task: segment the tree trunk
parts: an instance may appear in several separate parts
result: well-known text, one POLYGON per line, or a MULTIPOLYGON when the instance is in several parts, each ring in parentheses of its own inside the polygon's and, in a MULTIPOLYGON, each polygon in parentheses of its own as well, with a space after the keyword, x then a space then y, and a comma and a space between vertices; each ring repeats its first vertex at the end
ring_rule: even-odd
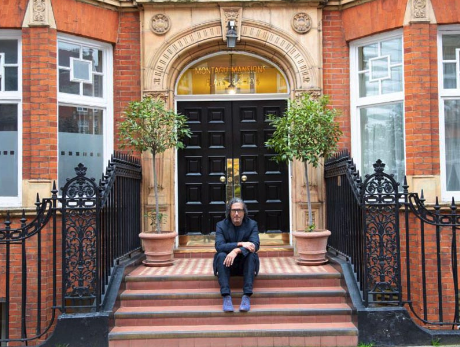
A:
POLYGON ((156 230, 159 235, 161 232, 160 220, 161 221, 159 209, 158 185, 157 183, 156 162, 156 155, 152 150, 153 160, 153 171, 154 185, 155 205, 156 230))
POLYGON ((309 219, 308 224, 309 228, 313 225, 312 210, 310 192, 309 180, 308 173, 308 166, 307 162, 304 162, 305 175, 306 181, 307 198, 308 218, 309 219))

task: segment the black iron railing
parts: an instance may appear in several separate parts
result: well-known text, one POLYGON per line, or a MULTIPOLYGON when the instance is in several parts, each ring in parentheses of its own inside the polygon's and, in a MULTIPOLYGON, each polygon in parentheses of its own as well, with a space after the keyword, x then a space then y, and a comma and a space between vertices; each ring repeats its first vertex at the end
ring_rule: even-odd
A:
POLYGON ((5 342, 19 341, 23 343, 42 337, 50 331, 57 314, 56 309, 62 312, 97 312, 101 310, 112 271, 117 263, 141 248, 138 236, 141 226, 141 202, 140 198, 141 168, 139 159, 116 153, 112 158, 100 182, 96 184, 94 179, 86 177, 86 168, 83 164, 77 165, 75 177, 67 180, 59 195, 54 183, 51 198, 41 200, 37 197, 35 218, 28 222, 25 211, 15 219, 7 213, 4 228, 0 228, 0 280, 0 295, 5 297, 4 308, 5 312, 4 335, 0 339, 0 343, 5 342))
POLYGON ((459 272, 458 255, 460 251, 457 231, 460 226, 460 216, 453 200, 450 207, 442 208, 437 202, 431 211, 425 207, 423 195, 420 199, 417 193, 409 193, 408 186, 406 181, 401 185, 390 175, 384 172, 385 165, 379 159, 374 165, 374 173, 361 178, 353 162, 346 151, 327 161, 325 168, 327 203, 327 228, 331 230, 332 234, 329 240, 329 251, 343 257, 352 264, 361 291, 363 304, 367 307, 378 305, 408 305, 416 317, 425 324, 457 326, 460 322, 459 315, 459 272))

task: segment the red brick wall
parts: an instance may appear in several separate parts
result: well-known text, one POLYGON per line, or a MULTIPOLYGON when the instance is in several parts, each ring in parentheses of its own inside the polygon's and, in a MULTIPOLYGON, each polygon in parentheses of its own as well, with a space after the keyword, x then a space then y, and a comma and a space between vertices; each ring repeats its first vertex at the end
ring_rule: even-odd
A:
POLYGON ((342 13, 338 11, 324 11, 323 18, 323 92, 330 97, 330 105, 341 112, 341 116, 336 119, 343 133, 339 143, 339 149, 351 149, 350 111, 349 64, 349 49, 344 34, 342 18, 342 13))
POLYGON ((6 28, 7 29, 15 28, 16 29, 21 27, 23 22, 24 16, 29 0, 1 0, 0 9, 0 25, 2 29, 6 28))
POLYGON ((48 28, 23 28, 23 143, 23 179, 57 179, 57 96, 56 45, 57 35, 56 30, 48 28))
POLYGON ((118 150, 119 144, 117 133, 117 122, 120 121, 123 111, 130 101, 141 99, 141 61, 140 20, 139 13, 130 12, 120 13, 119 35, 114 50, 114 116, 115 130, 114 147, 118 150))
POLYGON ((60 0, 58 1, 52 1, 53 10, 58 31, 75 35, 113 43, 117 42, 118 30, 118 12, 113 10, 101 8, 96 6, 85 4, 79 1, 71 0, 60 0))
POLYGON ((440 173, 439 160, 439 141, 437 77, 437 29, 435 25, 423 24, 411 24, 404 27, 404 59, 405 117, 406 149, 406 174, 411 175, 436 175, 440 173))
POLYGON ((439 24, 460 23, 460 0, 431 0, 437 23, 439 24))
POLYGON ((407 4, 407 0, 375 0, 344 10, 343 13, 343 24, 345 39, 348 41, 382 32, 402 27, 407 4))

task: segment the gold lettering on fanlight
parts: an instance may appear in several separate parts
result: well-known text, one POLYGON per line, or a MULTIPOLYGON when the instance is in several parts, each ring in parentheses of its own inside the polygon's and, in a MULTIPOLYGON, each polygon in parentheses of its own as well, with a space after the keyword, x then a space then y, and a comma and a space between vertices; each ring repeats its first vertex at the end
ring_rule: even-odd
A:
POLYGON ((210 73, 216 74, 229 73, 230 71, 233 73, 245 73, 252 72, 261 73, 265 72, 267 66, 263 65, 252 65, 250 66, 234 66, 230 67, 226 66, 216 67, 197 67, 193 68, 194 74, 201 75, 212 74, 210 73))

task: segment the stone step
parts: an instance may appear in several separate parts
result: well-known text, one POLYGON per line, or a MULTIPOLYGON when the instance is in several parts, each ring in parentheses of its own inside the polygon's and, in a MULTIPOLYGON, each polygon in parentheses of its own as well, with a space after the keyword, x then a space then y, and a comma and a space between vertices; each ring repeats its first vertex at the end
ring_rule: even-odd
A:
POLYGON ((192 306, 135 307, 123 307, 117 310, 114 316, 117 326, 146 326, 169 325, 196 325, 198 321, 200 325, 237 324, 248 324, 303 323, 324 323, 345 322, 351 322, 351 309, 346 303, 330 304, 267 304, 263 305, 255 303, 251 304, 251 311, 247 312, 238 312, 238 306, 234 304, 235 312, 231 313, 222 312, 222 305, 192 306))
MULTIPOLYGON (((167 292, 163 290, 126 290, 119 295, 120 306, 124 307, 163 306, 217 305, 222 304, 222 299, 219 289, 214 290, 202 289, 177 289, 167 292)), ((301 304, 324 303, 342 303, 346 302, 347 294, 346 290, 341 287, 334 286, 332 287, 305 287, 257 288, 251 298, 251 302, 259 304, 301 304)), ((238 304, 243 293, 241 289, 232 291, 234 305, 238 304)))
MULTIPOLYGON (((136 275, 134 272, 125 278, 126 289, 144 290, 157 289, 181 289, 194 288, 213 289, 220 288, 216 276, 210 275, 157 276, 136 275)), ((273 275, 265 274, 260 274, 255 278, 254 285, 255 292, 258 288, 269 287, 280 287, 285 286, 288 282, 290 287, 318 287, 323 286, 327 287, 334 286, 340 286, 341 276, 339 273, 312 273, 310 274, 277 274, 273 275)), ((243 285, 243 277, 231 277, 230 282, 231 288, 241 288, 243 285)))
POLYGON ((164 347, 175 346, 192 346, 196 347, 225 346, 258 347, 272 346, 283 347, 327 346, 331 347, 338 346, 356 346, 358 337, 356 326, 350 322, 339 322, 335 323, 287 323, 265 324, 247 324, 231 325, 227 324, 204 326, 156 326, 114 327, 109 334, 109 347, 131 347, 160 346, 164 347))

